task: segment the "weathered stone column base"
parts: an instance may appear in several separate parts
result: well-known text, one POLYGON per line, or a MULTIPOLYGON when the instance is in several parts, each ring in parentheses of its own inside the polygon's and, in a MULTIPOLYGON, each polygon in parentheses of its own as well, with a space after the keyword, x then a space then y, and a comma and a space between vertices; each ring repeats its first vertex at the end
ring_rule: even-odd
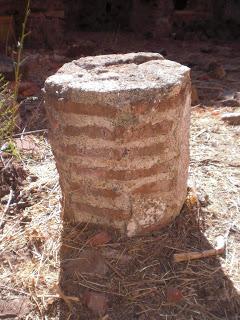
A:
POLYGON ((189 68, 165 59, 161 55, 152 53, 135 53, 137 54, 114 55, 82 58, 65 65, 55 75, 48 78, 45 84, 46 107, 50 123, 50 138, 60 177, 60 182, 64 198, 63 204, 64 218, 69 221, 95 223, 114 227, 130 236, 143 232, 148 232, 166 225, 179 214, 186 197, 189 159, 189 131, 191 94, 189 68))

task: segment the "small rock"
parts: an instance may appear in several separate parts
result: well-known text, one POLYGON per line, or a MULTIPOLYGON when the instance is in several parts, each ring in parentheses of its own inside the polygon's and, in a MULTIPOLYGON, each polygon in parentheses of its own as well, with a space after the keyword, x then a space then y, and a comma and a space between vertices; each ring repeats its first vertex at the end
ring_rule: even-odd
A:
POLYGON ((88 240, 88 244, 92 246, 97 246, 106 244, 110 242, 111 241, 111 237, 108 232, 103 231, 95 235, 88 240))
POLYGON ((105 294, 93 292, 94 291, 86 291, 83 295, 83 300, 87 307, 95 314, 99 316, 101 316, 105 315, 106 312, 108 307, 108 299, 105 294))
POLYGON ((203 192, 197 192, 197 194, 198 200, 200 204, 202 207, 206 207, 210 204, 209 197, 207 194, 202 191, 203 192))
POLYGON ((221 120, 225 121, 232 125, 240 125, 240 112, 238 112, 233 113, 226 113, 222 115, 221 120))
POLYGON ((39 149, 33 138, 30 136, 24 136, 22 139, 20 138, 15 139, 15 141, 17 148, 19 151, 31 153, 39 151, 39 149))
POLYGON ((192 85, 191 100, 191 105, 193 106, 198 104, 199 103, 199 99, 198 92, 196 86, 192 85))
POLYGON ((20 299, 6 300, 0 300, 0 319, 8 319, 15 318, 22 319, 29 314, 30 310, 30 303, 29 299, 25 298, 18 298, 20 299))
POLYGON ((167 290, 166 294, 167 298, 167 302, 172 303, 176 303, 180 302, 183 298, 182 292, 178 289, 173 287, 168 287, 167 290))
POLYGON ((226 72, 221 64, 220 64, 216 62, 211 62, 208 67, 208 72, 211 77, 217 79, 222 79, 226 76, 226 72))

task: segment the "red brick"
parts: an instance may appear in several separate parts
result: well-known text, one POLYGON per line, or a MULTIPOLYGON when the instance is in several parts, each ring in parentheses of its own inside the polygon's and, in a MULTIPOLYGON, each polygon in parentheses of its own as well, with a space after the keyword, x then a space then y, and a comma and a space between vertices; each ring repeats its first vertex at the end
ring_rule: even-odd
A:
POLYGON ((160 155, 166 150, 166 146, 165 143, 156 143, 140 148, 135 148, 129 149, 129 158, 134 158, 138 156, 142 157, 143 156, 149 156, 160 155))
POLYGON ((173 186, 174 181, 172 180, 162 180, 164 181, 159 181, 155 182, 147 183, 137 188, 132 191, 133 194, 148 194, 158 192, 169 192, 173 186))
POLYGON ((121 196, 121 193, 118 192, 111 189, 95 188, 97 187, 90 186, 90 187, 85 185, 87 184, 83 182, 82 184, 80 183, 75 183, 71 182, 70 187, 70 193, 75 193, 88 194, 95 196, 100 196, 112 199, 116 199, 117 197, 121 196))
MULTIPOLYGON (((142 140, 143 138, 156 137, 160 135, 165 135, 169 133, 172 127, 173 123, 172 121, 166 121, 168 120, 160 122, 162 123, 157 123, 153 125, 150 123, 139 126, 136 127, 132 126, 128 128, 121 126, 116 127, 113 132, 105 127, 91 126, 78 127, 76 126, 68 126, 64 127, 64 131, 63 132, 66 136, 70 136, 75 137, 80 135, 84 135, 90 138, 101 138, 106 140, 113 141, 119 139, 123 139, 127 142, 128 141, 142 140)), ((55 122, 55 120, 51 118, 51 123, 55 122)))
POLYGON ((161 155, 165 151, 167 147, 164 143, 155 143, 148 146, 142 147, 127 148, 123 148, 115 149, 106 147, 89 149, 83 148, 78 148, 78 146, 74 144, 65 145, 61 145, 60 148, 62 152, 67 154, 71 156, 86 156, 111 160, 119 160, 123 158, 128 157, 129 159, 133 159, 139 157, 148 156, 161 155))
POLYGON ((151 123, 144 124, 136 127, 131 127, 127 128, 123 127, 117 127, 115 130, 117 139, 118 138, 123 138, 126 142, 140 140, 144 138, 157 137, 160 135, 165 135, 169 133, 172 127, 173 123, 174 122, 166 120, 152 125, 151 123))
POLYGON ((70 169, 75 171, 77 175, 82 176, 94 176, 92 177, 107 179, 112 180, 116 180, 127 181, 145 177, 152 176, 157 174, 169 172, 171 169, 172 164, 173 166, 173 161, 164 163, 156 164, 149 168, 144 169, 120 170, 111 170, 97 167, 95 168, 84 167, 78 164, 72 164, 70 169))
POLYGON ((125 220, 129 218, 131 213, 120 209, 116 209, 97 207, 89 204, 76 202, 75 204, 78 210, 82 211, 83 213, 86 212, 86 213, 98 216, 103 216, 114 219, 119 220, 125 220))
POLYGON ((185 97, 185 92, 189 92, 189 84, 183 86, 180 91, 178 95, 179 96, 173 96, 169 98, 165 98, 157 103, 153 103, 153 102, 147 104, 146 102, 140 102, 133 105, 132 106, 131 108, 135 114, 141 114, 150 113, 153 108, 158 111, 163 112, 167 111, 171 109, 177 109, 179 105, 183 104, 185 97))
POLYGON ((77 127, 75 126, 66 126, 68 127, 64 127, 63 133, 67 136, 71 136, 73 137, 81 135, 84 135, 94 139, 97 138, 102 138, 106 140, 114 140, 114 133, 108 129, 104 127, 92 126, 77 127))
POLYGON ((69 113, 80 114, 84 115, 97 116, 109 118, 113 118, 115 117, 117 113, 117 109, 114 107, 104 105, 96 104, 91 105, 91 104, 76 103, 67 101, 53 101, 52 107, 53 106, 55 110, 65 113, 69 113))
POLYGON ((138 103, 134 104, 131 106, 131 111, 132 109, 133 113, 138 114, 144 114, 150 112, 150 111, 153 107, 153 104, 148 104, 144 101, 139 101, 138 103))

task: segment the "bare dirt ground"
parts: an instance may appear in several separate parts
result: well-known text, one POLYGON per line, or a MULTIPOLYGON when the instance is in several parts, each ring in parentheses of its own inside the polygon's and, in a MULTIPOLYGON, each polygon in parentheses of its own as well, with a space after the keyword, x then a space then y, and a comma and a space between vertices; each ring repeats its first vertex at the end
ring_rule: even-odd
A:
MULTIPOLYGON (((0 220, 0 319, 61 319, 142 320, 146 319, 201 320, 240 319, 240 198, 239 194, 240 180, 240 127, 231 125, 221 120, 221 114, 238 111, 240 103, 233 95, 239 91, 240 68, 239 45, 231 43, 196 43, 165 40, 160 42, 123 35, 85 34, 73 43, 69 43, 66 49, 52 53, 45 51, 39 53, 27 52, 32 70, 27 79, 41 87, 45 78, 56 71, 61 64, 78 56, 135 51, 148 51, 161 52, 168 58, 191 66, 193 83, 199 95, 192 107, 190 185, 188 197, 181 213, 174 223, 165 229, 145 237, 124 238, 112 230, 103 230, 90 225, 62 225, 60 219, 61 207, 60 203, 61 195, 54 161, 45 131, 39 133, 27 134, 15 139, 21 156, 15 159, 1 155, 0 220), (221 235, 226 242, 226 255, 178 263, 173 262, 173 253, 208 250, 215 247, 216 238, 221 235), (217 63, 219 72, 215 75, 209 66, 211 62, 217 63), (226 74, 221 76, 222 68, 226 74)), ((47 124, 43 110, 41 92, 35 99, 29 98, 22 101, 22 121, 25 126, 25 132, 38 129, 45 129, 47 124)))

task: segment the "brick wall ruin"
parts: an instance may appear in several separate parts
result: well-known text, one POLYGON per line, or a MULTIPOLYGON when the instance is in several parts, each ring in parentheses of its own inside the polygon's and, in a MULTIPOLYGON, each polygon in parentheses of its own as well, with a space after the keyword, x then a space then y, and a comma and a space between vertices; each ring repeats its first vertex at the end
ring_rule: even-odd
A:
MULTIPOLYGON (((156 38, 169 35, 174 34, 180 39, 190 32, 201 33, 206 37, 224 37, 228 39, 232 37, 236 37, 240 36, 239 32, 240 16, 240 0, 195 0, 127 0, 123 1, 119 0, 48 0, 44 1, 36 0, 31 0, 31 16, 29 20, 29 28, 32 32, 27 41, 29 46, 36 47, 56 48, 65 42, 68 33, 74 31, 110 31, 116 33, 120 31, 129 32, 133 32, 148 37, 156 38), (226 24, 225 29, 221 25, 226 24)), ((7 23, 15 30, 15 34, 19 34, 24 13, 25 0, 0 0, 0 19, 1 29, 7 28, 7 23)), ((4 34, 0 33, 0 44, 5 41, 4 34)))

